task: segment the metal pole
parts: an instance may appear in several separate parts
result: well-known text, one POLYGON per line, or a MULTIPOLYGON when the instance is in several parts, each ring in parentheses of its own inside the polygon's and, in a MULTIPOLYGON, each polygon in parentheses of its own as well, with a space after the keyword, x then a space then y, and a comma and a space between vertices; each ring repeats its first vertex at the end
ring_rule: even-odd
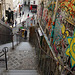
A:
POLYGON ((20 44, 20 35, 18 33, 18 44, 20 44))
POLYGON ((17 35, 17 46, 18 44, 18 33, 17 35))
POLYGON ((13 32, 11 36, 12 36, 12 49, 14 49, 14 46, 13 35, 14 37, 13 32))
POLYGON ((5 50, 5 60, 6 66, 6 70, 8 70, 7 63, 7 58, 6 51, 6 47, 5 50))
POLYGON ((17 46, 19 43, 19 36, 17 32, 16 36, 17 46))

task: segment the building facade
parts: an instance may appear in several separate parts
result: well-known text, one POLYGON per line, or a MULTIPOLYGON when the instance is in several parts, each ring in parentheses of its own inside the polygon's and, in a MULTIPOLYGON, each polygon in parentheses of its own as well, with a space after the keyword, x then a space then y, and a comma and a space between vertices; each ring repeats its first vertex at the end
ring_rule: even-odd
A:
POLYGON ((38 5, 38 0, 30 0, 30 5, 35 4, 33 5, 38 5))
POLYGON ((6 14, 6 9, 7 11, 10 7, 11 11, 13 11, 13 0, 0 0, 0 19, 1 19, 3 15, 5 18, 6 14))
POLYGON ((0 20, 2 17, 2 9, 1 6, 2 8, 1 4, 2 6, 1 2, 2 4, 1 0, 0 1, 0 20))
POLYGON ((30 8, 31 12, 36 13, 37 12, 38 0, 30 0, 30 8))
POLYGON ((5 4, 6 2, 5 6, 6 4, 6 10, 8 10, 9 6, 13 12, 13 0, 5 0, 5 4))

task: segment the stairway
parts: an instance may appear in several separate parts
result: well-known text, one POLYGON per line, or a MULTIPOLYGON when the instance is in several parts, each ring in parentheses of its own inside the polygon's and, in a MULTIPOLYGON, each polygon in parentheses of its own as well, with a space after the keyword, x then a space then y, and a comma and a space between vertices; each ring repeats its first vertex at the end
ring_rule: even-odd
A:
POLYGON ((39 75, 37 71, 38 70, 11 70, 7 71, 4 71, 2 75, 39 75))

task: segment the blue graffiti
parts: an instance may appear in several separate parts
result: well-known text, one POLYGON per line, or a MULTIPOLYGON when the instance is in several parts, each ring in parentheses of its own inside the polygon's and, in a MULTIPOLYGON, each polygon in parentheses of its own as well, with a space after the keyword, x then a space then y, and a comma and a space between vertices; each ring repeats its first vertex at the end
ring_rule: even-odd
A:
POLYGON ((60 33, 61 29, 61 25, 60 20, 58 17, 56 20, 54 32, 53 43, 56 41, 57 42, 61 40, 62 38, 61 31, 60 33))

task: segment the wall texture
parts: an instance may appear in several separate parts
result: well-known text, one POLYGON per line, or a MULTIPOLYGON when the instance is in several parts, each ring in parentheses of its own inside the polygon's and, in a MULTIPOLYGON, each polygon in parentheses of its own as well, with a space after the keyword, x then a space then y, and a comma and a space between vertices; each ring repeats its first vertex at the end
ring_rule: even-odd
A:
POLYGON ((1 21, 0 22, 0 44, 3 44, 8 43, 12 41, 12 35, 11 37, 12 29, 7 26, 1 21))

